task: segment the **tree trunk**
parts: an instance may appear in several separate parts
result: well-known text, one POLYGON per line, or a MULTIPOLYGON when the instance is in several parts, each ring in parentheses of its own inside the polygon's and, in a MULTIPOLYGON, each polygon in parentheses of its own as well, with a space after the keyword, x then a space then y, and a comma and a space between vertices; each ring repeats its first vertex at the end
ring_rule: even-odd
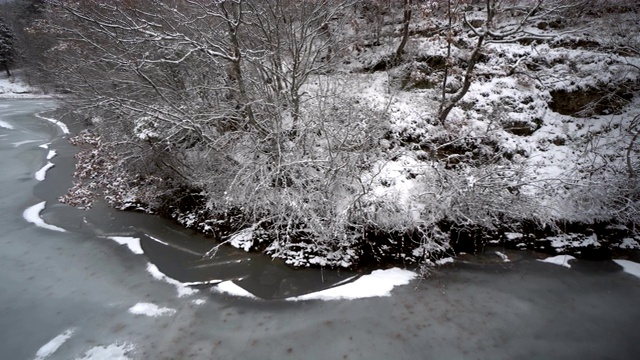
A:
POLYGON ((463 86, 446 104, 440 112, 439 117, 440 124, 444 124, 450 112, 463 97, 465 96, 469 89, 471 84, 471 79, 475 65, 479 57, 480 52, 484 42, 485 34, 483 34, 479 37, 475 48, 469 60, 464 79, 463 86))
POLYGON ((407 42, 409 34, 409 27, 411 18, 412 10, 411 11, 412 0, 404 0, 404 9, 403 28, 403 32, 402 39, 396 51, 395 56, 393 62, 395 65, 401 61, 403 52, 404 52, 404 48, 407 42))

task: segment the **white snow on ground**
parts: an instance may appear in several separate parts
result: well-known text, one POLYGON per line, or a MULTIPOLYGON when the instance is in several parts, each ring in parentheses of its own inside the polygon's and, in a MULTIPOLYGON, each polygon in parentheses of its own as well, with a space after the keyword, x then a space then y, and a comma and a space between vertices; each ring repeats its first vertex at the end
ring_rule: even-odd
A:
POLYGON ((4 121, 0 120, 0 128, 3 128, 8 129, 10 130, 15 128, 10 124, 4 121))
POLYGON ((206 303, 206 300, 204 299, 196 299, 192 300, 192 303, 196 305, 202 305, 206 303))
POLYGON ((49 148, 50 143, 47 143, 39 145, 40 148, 47 149, 49 148))
POLYGON ((451 257, 447 257, 445 258, 439 259, 434 262, 438 265, 443 265, 449 263, 453 263, 455 260, 451 257))
POLYGON ((631 238, 624 238, 619 246, 619 248, 624 249, 640 249, 640 244, 635 239, 631 238))
POLYGON ((589 236, 584 237, 579 234, 561 234, 556 236, 548 237, 545 239, 551 241, 551 245, 553 248, 560 249, 568 247, 573 247, 573 248, 590 246, 599 247, 600 244, 597 239, 597 235, 595 233, 589 236))
POLYGON ((126 245, 129 249, 129 250, 135 254, 143 254, 144 252, 140 244, 140 240, 139 238, 131 237, 125 237, 113 236, 108 238, 116 242, 121 245, 126 245))
POLYGON ((40 94, 38 94, 39 90, 32 87, 24 83, 18 79, 14 77, 7 78, 4 74, 0 79, 0 98, 6 99, 37 98, 48 98, 51 96, 40 94))
POLYGON ((243 249, 248 252, 253 244, 253 236, 254 228, 248 228, 240 231, 231 236, 229 240, 228 240, 232 246, 243 249))
POLYGON ((23 217, 26 221, 34 224, 39 227, 55 231, 66 232, 66 230, 56 226, 52 225, 46 223, 41 219, 40 214, 44 209, 46 205, 46 201, 42 202, 34 205, 26 209, 23 213, 23 217))
POLYGON ((178 292, 178 296, 181 297, 190 295, 200 292, 196 289, 193 289, 182 283, 174 279, 169 277, 163 273, 152 263, 147 263, 147 270, 155 279, 166 282, 176 287, 178 292))
POLYGON ((613 261, 622 267, 624 272, 628 273, 639 278, 640 278, 640 263, 633 262, 628 260, 617 259, 613 260, 613 261))
POLYGON ((151 317, 155 317, 168 315, 172 315, 176 313, 175 309, 164 307, 160 307, 152 303, 136 303, 133 307, 129 308, 129 312, 135 315, 143 315, 151 317))
POLYGON ((55 166, 53 163, 49 162, 48 163, 35 173, 35 176, 36 180, 41 181, 45 180, 46 176, 46 172, 50 169, 55 166))
POLYGON ((47 155, 46 159, 49 160, 56 156, 57 154, 58 153, 54 150, 49 150, 48 154, 47 155))
POLYGON ((120 344, 117 343, 106 346, 97 346, 92 348, 85 353, 83 357, 78 357, 74 360, 129 360, 132 359, 127 356, 127 354, 133 351, 135 348, 132 344, 126 343, 120 344))
POLYGON ((246 290, 237 285, 231 281, 224 281, 217 285, 217 286, 212 288, 212 291, 219 293, 227 294, 240 297, 245 297, 257 299, 257 297, 246 290))
POLYGON ((500 257, 503 261, 504 262, 510 262, 510 260, 507 255, 501 252, 497 251, 495 251, 495 254, 500 257))
POLYGON ((374 270, 371 274, 363 276, 353 282, 321 291, 287 299, 292 301, 307 300, 350 300, 362 298, 379 297, 391 296, 391 291, 394 287, 407 284, 418 276, 417 273, 410 271, 397 268, 392 268, 385 270, 374 270))
POLYGON ((520 233, 507 232, 504 234, 507 239, 512 241, 515 240, 523 238, 524 235, 520 233))
POLYGON ((36 114, 37 117, 44 120, 51 122, 56 125, 61 129, 64 134, 69 134, 70 132, 68 126, 62 122, 56 119, 51 118, 43 116, 40 114, 36 114))
POLYGON ((73 334, 75 331, 75 329, 69 329, 57 336, 52 339, 38 350, 36 354, 35 360, 41 360, 47 358, 57 351, 59 347, 65 343, 73 334))
POLYGON ((539 261, 558 265, 563 266, 569 268, 571 268, 571 266, 568 262, 575 259, 575 257, 568 255, 558 255, 556 256, 538 260, 539 261))

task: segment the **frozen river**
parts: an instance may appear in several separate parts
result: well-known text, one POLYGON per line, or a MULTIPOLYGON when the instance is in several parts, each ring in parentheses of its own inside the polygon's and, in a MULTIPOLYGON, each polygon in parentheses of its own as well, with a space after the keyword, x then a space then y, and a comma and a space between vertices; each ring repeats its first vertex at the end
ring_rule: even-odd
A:
POLYGON ((493 249, 482 256, 464 256, 421 280, 408 271, 397 269, 362 276, 356 273, 313 270, 293 271, 275 261, 223 247, 213 260, 202 257, 213 242, 154 216, 113 211, 99 204, 88 213, 56 202, 71 184, 74 148, 67 143, 64 125, 38 114, 56 105, 49 100, 0 100, 0 284, 0 359, 472 359, 640 359, 640 278, 630 275, 614 262, 570 261, 570 267, 541 262, 536 254, 493 249), (348 296, 372 295, 368 298, 349 300, 316 300, 337 295, 348 296), (493 252, 499 251, 511 261, 505 262, 493 252))

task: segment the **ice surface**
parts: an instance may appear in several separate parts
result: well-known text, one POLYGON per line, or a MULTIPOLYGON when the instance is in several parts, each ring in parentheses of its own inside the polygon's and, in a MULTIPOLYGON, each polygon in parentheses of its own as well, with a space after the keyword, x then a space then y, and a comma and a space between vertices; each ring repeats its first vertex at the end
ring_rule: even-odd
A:
POLYGON ((155 304, 151 303, 138 303, 131 307, 128 311, 133 314, 138 315, 143 315, 151 317, 166 316, 172 315, 176 313, 175 309, 164 307, 160 307, 155 304))
POLYGON ((129 250, 135 254, 143 254, 144 252, 140 244, 140 240, 139 238, 131 237, 125 237, 113 236, 111 237, 107 237, 112 240, 113 240, 119 244, 122 245, 126 245, 129 249, 129 250))
POLYGON ((47 358, 57 351, 74 333, 76 329, 69 329, 57 336, 52 339, 38 350, 36 354, 35 360, 42 360, 47 358))
POLYGON ((558 265, 563 266, 569 268, 571 268, 571 266, 568 262, 575 259, 575 257, 568 255, 558 255, 556 256, 555 256, 544 259, 539 260, 539 261, 558 265))
POLYGON ((36 225, 36 226, 55 231, 66 232, 66 230, 56 226, 45 223, 40 217, 40 213, 44 210, 46 205, 46 201, 44 201, 27 208, 23 213, 23 218, 27 221, 36 225))

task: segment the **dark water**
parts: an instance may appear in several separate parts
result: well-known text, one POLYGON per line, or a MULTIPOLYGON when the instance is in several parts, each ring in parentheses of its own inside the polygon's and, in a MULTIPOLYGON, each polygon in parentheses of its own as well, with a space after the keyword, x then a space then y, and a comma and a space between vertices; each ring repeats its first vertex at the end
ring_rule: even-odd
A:
POLYGON ((431 277, 394 289, 392 296, 348 301, 286 301, 278 299, 325 288, 358 274, 313 270, 292 271, 276 261, 224 247, 211 261, 202 256, 212 245, 212 241, 156 217, 115 211, 99 204, 89 212, 59 204, 56 199, 70 187, 74 148, 69 146, 60 128, 33 115, 56 104, 50 101, 0 100, 0 119, 13 128, 0 127, 0 232, 0 359, 83 359, 114 358, 125 353, 128 359, 509 359, 521 358, 562 359, 640 359, 640 279, 624 273, 614 262, 574 261, 571 269, 537 261, 534 253, 504 251, 513 261, 505 264, 489 250, 484 256, 469 256, 434 271, 431 277), (202 285, 197 292, 180 296, 173 284, 155 279, 148 271, 149 262, 178 281, 230 280, 259 297, 277 300, 258 300, 214 293, 202 285), (25 209, 46 200, 46 207, 40 215, 46 222, 64 228, 66 233, 39 228, 23 219, 25 209), (155 317, 134 314, 129 311, 137 303, 151 303, 174 311, 155 317), (106 237, 111 236, 140 237, 144 255, 137 255, 106 237), (46 163, 47 150, 38 146, 47 143, 58 152, 44 182, 37 181, 33 175, 46 163), (66 341, 59 340, 57 350, 50 341, 69 330, 66 341))

